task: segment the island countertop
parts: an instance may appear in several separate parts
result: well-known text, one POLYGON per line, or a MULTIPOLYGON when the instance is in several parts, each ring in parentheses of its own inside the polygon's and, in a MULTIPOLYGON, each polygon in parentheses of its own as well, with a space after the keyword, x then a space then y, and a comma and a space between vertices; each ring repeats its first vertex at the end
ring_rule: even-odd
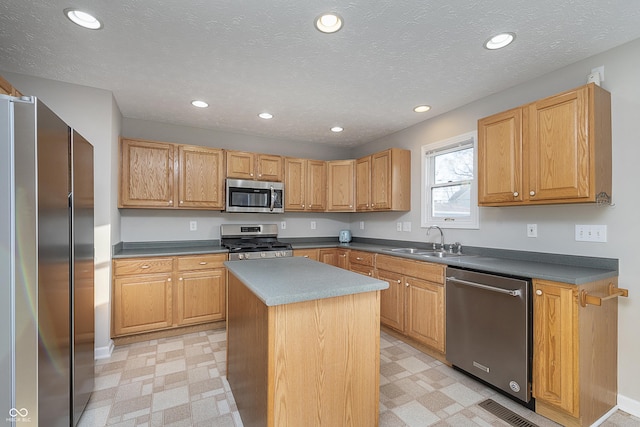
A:
POLYGON ((272 306, 334 297, 386 289, 390 286, 386 282, 302 257, 287 257, 285 258, 232 261, 228 261, 224 263, 228 270, 244 283, 265 305, 272 306))

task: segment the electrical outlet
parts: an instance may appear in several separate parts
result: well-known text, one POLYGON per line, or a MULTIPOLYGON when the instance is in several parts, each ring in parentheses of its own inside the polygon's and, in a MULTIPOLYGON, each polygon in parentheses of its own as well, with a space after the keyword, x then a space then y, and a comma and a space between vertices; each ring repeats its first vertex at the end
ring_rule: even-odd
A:
POLYGON ((360 221, 359 224, 359 228, 362 230, 366 229, 365 228, 365 223, 364 221, 360 221))
POLYGON ((397 222, 396 227, 396 231, 402 231, 402 224, 401 222, 397 222))
POLYGON ((281 221, 281 225, 280 228, 281 230, 285 230, 286 228, 286 221, 281 221))
POLYGON ((402 226, 402 230, 405 232, 411 232, 411 222, 403 222, 402 226))
POLYGON ((592 74, 597 72, 598 74, 599 72, 599 78, 600 82, 604 81, 605 79, 604 69, 604 65, 597 67, 592 69, 591 72, 592 74))
POLYGON ((197 221, 190 221, 189 224, 189 230, 192 231, 197 231, 197 221))
POLYGON ((310 224, 311 229, 314 230, 316 229, 317 225, 316 221, 311 221, 310 224))
POLYGON ((527 224, 527 237, 533 238, 537 237, 537 224, 527 224))

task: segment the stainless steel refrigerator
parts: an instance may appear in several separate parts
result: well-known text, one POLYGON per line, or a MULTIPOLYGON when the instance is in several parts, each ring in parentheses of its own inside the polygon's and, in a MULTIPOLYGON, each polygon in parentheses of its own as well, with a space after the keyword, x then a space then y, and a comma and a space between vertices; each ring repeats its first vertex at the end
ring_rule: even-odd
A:
POLYGON ((93 146, 35 97, 18 98, 0 95, 0 376, 0 419, 11 425, 67 426, 76 425, 94 387, 94 268, 93 146))

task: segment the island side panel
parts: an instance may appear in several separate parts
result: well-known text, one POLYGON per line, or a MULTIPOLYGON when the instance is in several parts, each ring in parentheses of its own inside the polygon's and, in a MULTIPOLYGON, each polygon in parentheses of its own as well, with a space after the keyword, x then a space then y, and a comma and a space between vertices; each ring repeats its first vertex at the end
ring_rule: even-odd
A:
POLYGON ((379 290, 351 295, 269 307, 274 312, 274 403, 274 426, 377 426, 379 413, 380 297, 379 290))
POLYGON ((232 274, 228 272, 227 322, 227 378, 233 393, 237 406, 245 427, 260 427, 267 426, 268 368, 268 336, 268 308, 237 278, 232 274))

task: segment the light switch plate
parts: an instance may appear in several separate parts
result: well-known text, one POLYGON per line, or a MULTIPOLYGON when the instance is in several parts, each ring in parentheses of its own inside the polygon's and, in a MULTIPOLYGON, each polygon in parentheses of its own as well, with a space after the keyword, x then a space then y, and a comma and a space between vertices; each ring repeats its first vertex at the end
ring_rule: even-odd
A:
POLYGON ((405 221, 407 222, 403 222, 402 227, 402 231, 407 232, 411 232, 411 222, 405 221))
POLYGON ((396 231, 402 231, 402 224, 401 222, 397 222, 396 227, 396 231))
POLYGON ((607 225, 581 225, 575 224, 575 241, 596 242, 607 242, 607 225))
POLYGON ((362 230, 366 229, 365 228, 365 223, 364 221, 360 221, 359 224, 359 228, 362 230))
POLYGON ((279 227, 283 230, 286 229, 286 221, 281 221, 281 226, 279 227))
POLYGON ((311 221, 310 224, 311 229, 314 230, 316 229, 317 225, 316 221, 311 221))

